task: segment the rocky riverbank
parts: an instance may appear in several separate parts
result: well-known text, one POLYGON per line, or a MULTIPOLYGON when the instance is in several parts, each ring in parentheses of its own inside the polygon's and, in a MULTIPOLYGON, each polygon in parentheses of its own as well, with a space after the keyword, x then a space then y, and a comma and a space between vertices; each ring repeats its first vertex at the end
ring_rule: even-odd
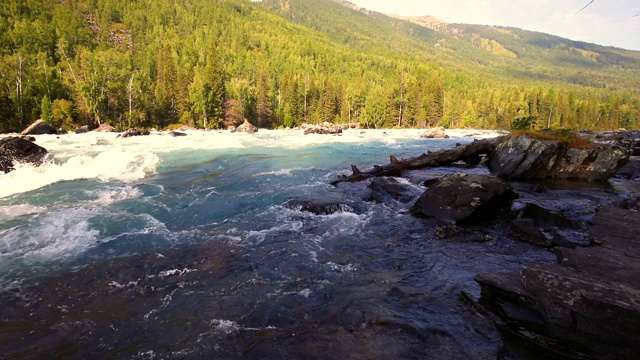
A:
POLYGON ((437 220, 436 232, 442 240, 491 242, 496 233, 516 241, 526 241, 554 252, 559 260, 557 264, 526 264, 520 272, 477 274, 476 281, 481 285, 481 295, 461 294, 480 314, 491 320, 504 336, 505 352, 517 358, 610 358, 633 359, 640 350, 640 338, 635 330, 640 320, 640 244, 637 239, 640 226, 639 158, 629 156, 637 150, 638 133, 624 133, 589 139, 586 146, 573 147, 561 140, 539 139, 528 135, 479 141, 453 149, 447 149, 405 160, 391 157, 391 163, 360 172, 354 165, 352 175, 336 179, 334 185, 374 178, 372 196, 384 202, 400 201, 406 191, 402 190, 403 181, 378 179, 389 176, 404 177, 414 184, 422 184, 428 188, 420 197, 409 200, 414 215, 437 220), (433 176, 434 172, 444 174, 441 178, 433 176), (493 230, 492 236, 483 229, 493 230))

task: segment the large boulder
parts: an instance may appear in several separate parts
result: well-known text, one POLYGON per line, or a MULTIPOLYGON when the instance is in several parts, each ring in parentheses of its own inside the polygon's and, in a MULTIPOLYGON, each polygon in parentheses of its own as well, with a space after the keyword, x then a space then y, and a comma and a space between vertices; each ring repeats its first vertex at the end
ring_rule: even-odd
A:
POLYGON ((615 175, 628 161, 631 153, 630 149, 614 145, 599 145, 592 148, 581 149, 575 148, 567 148, 562 155, 557 160, 553 168, 548 175, 548 177, 559 179, 576 179, 592 181, 603 181, 608 179, 615 175))
POLYGON ((434 138, 438 139, 445 138, 449 138, 449 137, 445 132, 445 128, 443 127, 433 127, 435 128, 426 129, 428 130, 419 137, 424 138, 434 138))
POLYGON ((516 179, 520 180, 533 179, 545 179, 553 167, 561 151, 562 147, 559 141, 547 141, 531 138, 533 137, 522 135, 511 138, 507 141, 499 145, 491 155, 488 165, 493 175, 508 179, 516 179))
POLYGON ((41 165, 48 151, 29 140, 18 137, 8 137, 0 140, 0 171, 7 173, 14 170, 14 162, 30 163, 36 165, 41 165))
POLYGON ((258 128, 245 119, 244 123, 241 125, 235 128, 232 132, 254 133, 258 131, 258 128))
POLYGON ((574 148, 558 140, 543 140, 534 138, 527 135, 520 135, 500 144, 491 155, 488 164, 490 170, 493 175, 512 180, 542 179, 547 178, 598 181, 604 181, 615 175, 618 170, 627 163, 631 152, 628 148, 615 145, 595 144, 582 148, 574 148))
POLYGON ((511 206, 516 196, 511 185, 502 179, 486 175, 473 175, 458 173, 443 177, 430 186, 411 208, 411 212, 415 215, 434 218, 446 222, 462 225, 469 225, 487 223, 504 216, 510 212, 511 206))
POLYGON ((57 130, 52 126, 45 121, 41 119, 37 120, 24 130, 21 133, 21 135, 34 135, 53 134, 57 134, 57 130))

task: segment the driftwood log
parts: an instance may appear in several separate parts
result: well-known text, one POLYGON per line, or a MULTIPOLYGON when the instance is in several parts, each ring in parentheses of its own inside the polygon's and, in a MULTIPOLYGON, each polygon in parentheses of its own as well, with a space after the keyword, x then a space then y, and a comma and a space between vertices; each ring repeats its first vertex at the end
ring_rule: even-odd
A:
POLYGON ((354 165, 351 166, 353 174, 349 176, 343 175, 330 183, 335 186, 344 182, 357 182, 365 180, 369 178, 383 176, 401 176, 403 171, 431 167, 446 166, 459 161, 463 161, 477 163, 482 155, 487 155, 493 152, 498 145, 507 139, 506 135, 494 138, 478 140, 466 145, 460 145, 450 149, 445 149, 420 155, 416 157, 408 159, 398 159, 392 155, 390 157, 390 163, 386 165, 373 165, 373 168, 365 171, 361 171, 354 165))

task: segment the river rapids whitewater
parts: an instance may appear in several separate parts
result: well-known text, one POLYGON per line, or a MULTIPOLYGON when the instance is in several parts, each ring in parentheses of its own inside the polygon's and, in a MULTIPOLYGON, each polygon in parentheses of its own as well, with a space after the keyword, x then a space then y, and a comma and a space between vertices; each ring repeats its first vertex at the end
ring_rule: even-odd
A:
MULTIPOLYGON (((116 138, 116 134, 95 133, 37 137, 36 143, 49 150, 48 162, 37 168, 21 165, 13 172, 0 176, 0 359, 493 359, 501 357, 502 340, 499 332, 460 298, 461 290, 478 298, 480 290, 473 277, 480 272, 519 270, 526 261, 552 262, 552 253, 482 229, 491 241, 451 241, 437 237, 434 222, 413 217, 407 212, 412 203, 380 204, 365 201, 368 182, 332 186, 328 183, 356 164, 362 169, 387 162, 391 154, 404 158, 474 140, 460 131, 450 139, 419 139, 420 130, 348 130, 341 136, 305 135, 298 131, 263 131, 253 134, 193 131, 183 138, 154 133, 146 137, 116 138), (333 215, 318 215, 283 206, 288 198, 338 199, 349 205, 333 215)), ((433 174, 444 174, 451 169, 428 169, 433 174)), ((475 132, 475 138, 496 135, 489 132, 475 132)), ((419 193, 425 189, 417 180, 412 186, 419 193)))

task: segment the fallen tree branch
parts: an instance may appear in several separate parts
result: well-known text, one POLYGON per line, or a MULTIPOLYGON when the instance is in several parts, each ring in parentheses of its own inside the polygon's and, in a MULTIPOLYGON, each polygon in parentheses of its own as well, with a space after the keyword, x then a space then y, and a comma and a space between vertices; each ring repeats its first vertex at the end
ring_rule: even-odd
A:
POLYGON ((369 178, 381 176, 401 176, 404 171, 430 167, 445 166, 460 161, 476 162, 481 155, 487 155, 491 153, 495 150, 496 146, 506 140, 506 136, 488 139, 478 140, 466 145, 461 145, 451 149, 443 149, 436 152, 431 152, 409 159, 398 159, 392 155, 390 157, 390 163, 386 165, 373 165, 373 168, 366 171, 361 171, 354 165, 351 166, 353 174, 349 176, 343 175, 330 183, 335 186, 343 182, 357 182, 365 180, 369 178))

